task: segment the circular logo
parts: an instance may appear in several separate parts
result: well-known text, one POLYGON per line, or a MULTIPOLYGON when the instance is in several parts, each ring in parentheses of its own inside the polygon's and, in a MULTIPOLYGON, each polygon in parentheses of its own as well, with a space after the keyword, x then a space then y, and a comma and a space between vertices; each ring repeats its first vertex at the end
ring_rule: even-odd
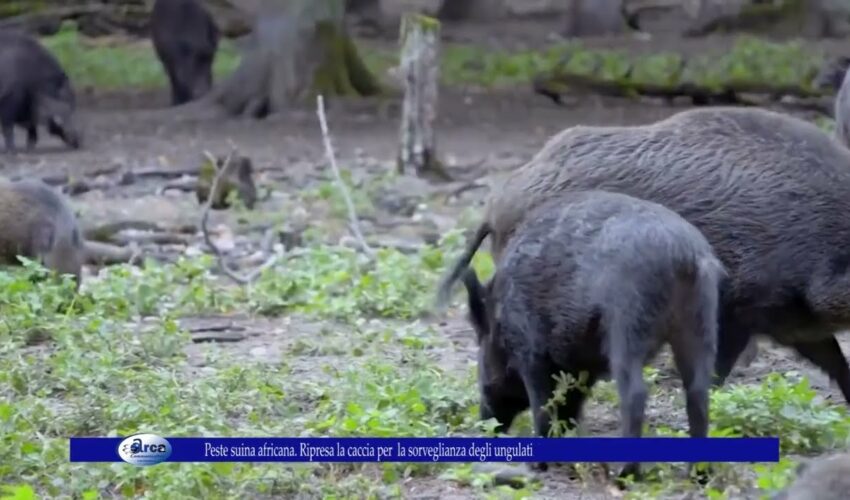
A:
POLYGON ((124 461, 131 464, 139 466, 146 466, 158 464, 168 459, 171 454, 172 450, 170 443, 166 439, 154 434, 136 434, 126 438, 119 444, 118 449, 119 457, 124 461))

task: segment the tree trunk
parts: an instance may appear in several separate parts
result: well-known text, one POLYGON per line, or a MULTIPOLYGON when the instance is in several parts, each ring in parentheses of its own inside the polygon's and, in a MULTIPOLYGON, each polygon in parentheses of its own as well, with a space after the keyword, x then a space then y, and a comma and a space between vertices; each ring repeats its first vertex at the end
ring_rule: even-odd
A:
POLYGON ((354 27, 362 32, 370 32, 374 35, 383 35, 386 31, 386 21, 381 4, 380 0, 345 0, 345 7, 346 15, 349 16, 354 27))
POLYGON ((329 95, 365 96, 377 94, 381 90, 377 81, 362 61, 353 42, 347 34, 343 24, 344 12, 343 0, 264 0, 259 8, 254 25, 251 44, 234 74, 215 91, 213 98, 230 113, 236 115, 248 115, 260 118, 285 109, 294 103, 318 94, 329 95))
POLYGON ((400 134, 400 148, 398 164, 400 173, 413 172, 421 176, 434 176, 443 180, 448 179, 437 158, 434 125, 436 119, 438 103, 439 53, 440 27, 438 20, 417 14, 407 14, 402 18, 401 33, 402 50, 400 67, 405 85, 400 134))
POLYGON ((443 0, 437 15, 438 19, 442 21, 458 21, 465 20, 470 17, 475 0, 443 0))

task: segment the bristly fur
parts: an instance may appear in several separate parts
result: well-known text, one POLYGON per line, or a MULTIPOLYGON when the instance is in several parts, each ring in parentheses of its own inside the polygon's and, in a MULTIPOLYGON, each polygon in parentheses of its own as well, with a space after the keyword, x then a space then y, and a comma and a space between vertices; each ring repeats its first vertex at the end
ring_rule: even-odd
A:
MULTIPOLYGON (((546 436, 549 431, 549 415, 541 409, 555 390, 553 378, 560 370, 579 378, 582 371, 589 375, 588 385, 610 373, 617 380, 620 396, 624 436, 640 437, 646 396, 641 370, 665 343, 670 344, 687 393, 687 407, 692 436, 705 436, 708 428, 708 396, 717 340, 718 294, 725 272, 704 236, 681 217, 660 205, 619 194, 600 191, 568 192, 535 208, 518 226, 491 281, 482 287, 471 268, 462 275, 469 297, 470 320, 476 332, 479 346, 479 380, 482 418, 496 418, 502 431, 506 431, 517 413, 531 406, 537 435, 546 436)), ((565 406, 557 414, 566 421, 578 420, 585 395, 568 391, 565 406)), ((637 473, 637 465, 630 463, 625 473, 637 473)))
POLYGON ((0 262, 6 265, 19 265, 18 254, 39 261, 48 268, 63 274, 75 275, 79 287, 81 280, 81 270, 85 260, 85 245, 76 216, 62 195, 40 180, 5 181, 0 180, 0 224, 4 228, 0 235, 0 262))
MULTIPOLYGON (((689 110, 650 125, 606 127, 575 126, 556 134, 527 164, 508 175, 501 190, 492 195, 478 234, 446 276, 467 267, 479 244, 489 233, 496 262, 520 220, 534 208, 563 192, 591 189, 619 192, 664 205, 684 217, 704 234, 730 275, 721 292, 720 344, 716 363, 717 383, 722 383, 755 333, 769 335, 791 347, 825 371, 837 384, 850 403, 850 369, 833 334, 850 326, 850 275, 840 263, 850 260, 850 150, 814 125, 792 117, 761 109, 719 107, 689 110)), ((449 278, 440 285, 443 296, 452 284, 449 278)))

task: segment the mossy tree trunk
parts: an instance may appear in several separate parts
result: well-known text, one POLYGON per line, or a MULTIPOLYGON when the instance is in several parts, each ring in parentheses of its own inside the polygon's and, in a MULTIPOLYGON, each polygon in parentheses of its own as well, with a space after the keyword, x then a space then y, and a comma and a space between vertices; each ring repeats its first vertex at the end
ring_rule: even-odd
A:
POLYGON ((252 44, 243 56, 241 64, 230 78, 217 88, 212 97, 231 114, 259 117, 286 109, 292 104, 319 94, 328 95, 362 96, 374 95, 380 92, 380 85, 362 61, 354 44, 344 28, 344 0, 263 0, 258 9, 252 35, 252 44))

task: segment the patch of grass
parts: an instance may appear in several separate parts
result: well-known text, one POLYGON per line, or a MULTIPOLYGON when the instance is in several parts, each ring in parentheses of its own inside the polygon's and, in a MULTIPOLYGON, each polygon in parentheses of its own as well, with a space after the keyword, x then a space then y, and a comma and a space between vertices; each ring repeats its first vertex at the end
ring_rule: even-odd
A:
POLYGON ((769 436, 781 436, 781 448, 784 453, 806 453, 819 452, 847 445, 850 434, 850 416, 844 407, 820 401, 816 391, 809 386, 809 380, 792 373, 785 376, 777 373, 769 374, 760 385, 735 385, 713 393, 711 404, 712 423, 715 427, 728 429, 738 435, 750 437, 769 436))
MULTIPOLYGON (((850 421, 845 407, 820 402, 806 379, 792 374, 770 374, 760 385, 729 385, 711 393, 711 437, 739 437, 780 436, 781 453, 819 453, 846 447, 850 421)), ((784 455, 777 464, 755 464, 748 466, 741 464, 711 464, 712 472, 709 483, 700 489, 707 498, 739 498, 742 491, 761 490, 763 499, 784 488, 794 476, 796 462, 784 455)), ((668 464, 654 464, 646 469, 647 481, 634 484, 627 498, 638 499, 681 495, 684 491, 691 491, 698 486, 682 478, 683 474, 668 464)), ((651 433, 655 435, 684 437, 688 433, 683 429, 656 428, 651 433)))
MULTIPOLYGON (((307 190, 303 195, 304 201, 321 200, 329 203, 332 215, 341 219, 348 220, 348 211, 345 199, 341 193, 335 179, 330 179, 320 183, 315 188, 307 190)), ((376 212, 372 199, 371 193, 380 185, 380 179, 363 186, 355 186, 351 177, 351 170, 346 168, 340 171, 340 175, 347 188, 350 197, 358 216, 370 216, 376 212)))
MULTIPOLYGON (((148 498, 192 498, 273 495, 335 496, 340 497, 399 496, 399 478, 439 471, 442 464, 295 465, 267 464, 176 464, 142 469, 122 464, 72 464, 67 461, 68 436, 121 435, 144 431, 173 436, 223 435, 230 436, 272 435, 425 436, 480 432, 471 371, 459 377, 440 369, 440 353, 434 349, 446 341, 437 332, 416 323, 398 329, 363 324, 342 330, 327 329, 320 340, 327 345, 347 346, 359 353, 353 358, 312 366, 317 377, 306 377, 287 366, 247 364, 226 356, 209 356, 202 376, 187 361, 182 349, 189 337, 175 323, 174 313, 217 307, 217 302, 194 287, 223 292, 206 277, 207 260, 170 266, 149 265, 136 273, 122 267, 112 268, 102 279, 89 281, 80 297, 73 296, 71 281, 34 283, 44 272, 33 264, 0 274, 0 314, 4 319, 0 336, 0 432, 0 481, 14 498, 74 496, 144 496, 148 498), (39 328, 50 332, 38 344, 30 346, 24 331, 39 328), (139 323, 139 316, 159 316, 155 321, 139 323), (124 282, 124 294, 115 286, 124 282)), ((244 309, 249 305, 248 297, 234 293, 226 298, 244 309)), ((316 255, 329 256, 327 248, 316 255)))
MULTIPOLYGON (((78 88, 91 87, 102 90, 159 88, 168 86, 167 76, 149 40, 141 40, 130 43, 123 41, 111 44, 102 40, 88 38, 78 33, 75 22, 65 22, 58 33, 41 39, 46 48, 55 55, 73 83, 78 88)), ((240 57, 238 52, 230 40, 223 39, 220 44, 214 63, 214 78, 219 79, 231 73, 237 67, 240 57)))
MULTIPOLYGON (((763 491, 770 495, 775 494, 787 487, 795 477, 798 464, 796 461, 783 457, 777 464, 757 464, 752 467, 757 475, 756 485, 763 491)), ((767 498, 769 495, 765 495, 761 498, 767 498)))
MULTIPOLYGON (((141 469, 124 464, 72 464, 67 461, 68 436, 119 435, 146 431, 168 436, 396 436, 491 435, 494 421, 479 422, 474 365, 460 371, 447 369, 448 340, 436 329, 413 319, 428 308, 438 278, 463 241, 455 230, 436 247, 426 246, 413 255, 383 249, 372 263, 347 249, 316 244, 270 269, 252 287, 236 288, 214 277, 211 257, 185 258, 167 265, 150 262, 141 267, 112 266, 84 284, 81 294, 74 294, 71 280, 54 281, 34 262, 0 273, 0 457, 0 484, 8 485, 3 494, 12 498, 145 496, 152 499, 256 496, 400 497, 402 479, 438 475, 473 488, 479 496, 491 498, 526 498, 535 492, 534 484, 518 490, 494 486, 490 477, 474 474, 469 467, 443 464, 252 464, 244 463, 170 464, 141 469), (318 333, 295 338, 281 363, 248 362, 213 347, 200 368, 183 353, 190 336, 179 327, 178 316, 218 312, 298 314, 329 321, 318 333)), ((806 380, 791 374, 770 376, 760 385, 727 386, 712 393, 712 436, 781 436, 783 452, 813 453, 846 445, 850 423, 845 408, 820 402, 806 380)), ((648 469, 649 478, 629 492, 630 498, 656 498, 678 493, 699 491, 709 498, 739 497, 741 491, 777 491, 788 481, 790 464, 734 466, 715 464, 711 482, 702 488, 685 479, 680 467, 665 463, 648 469)), ((612 384, 600 384, 597 403, 617 408, 612 384)), ((492 259, 484 253, 473 262, 483 280, 492 273, 492 259)), ((531 433, 526 413, 515 422, 512 434, 531 433)), ((662 385, 659 371, 650 367, 644 371, 651 386, 662 385)), ((647 434, 683 435, 686 430, 659 428, 647 434)), ((558 385, 561 394, 568 381, 564 379, 558 385)))
POLYGON ((246 290, 246 297, 252 309, 262 314, 280 314, 287 311, 296 311, 327 317, 352 320, 360 316, 373 317, 414 318, 427 311, 433 302, 432 294, 443 265, 443 253, 438 249, 426 246, 415 255, 407 255, 392 249, 378 249, 375 262, 370 262, 361 254, 352 249, 336 247, 316 247, 307 253, 291 259, 285 264, 268 269, 251 289, 246 290))

